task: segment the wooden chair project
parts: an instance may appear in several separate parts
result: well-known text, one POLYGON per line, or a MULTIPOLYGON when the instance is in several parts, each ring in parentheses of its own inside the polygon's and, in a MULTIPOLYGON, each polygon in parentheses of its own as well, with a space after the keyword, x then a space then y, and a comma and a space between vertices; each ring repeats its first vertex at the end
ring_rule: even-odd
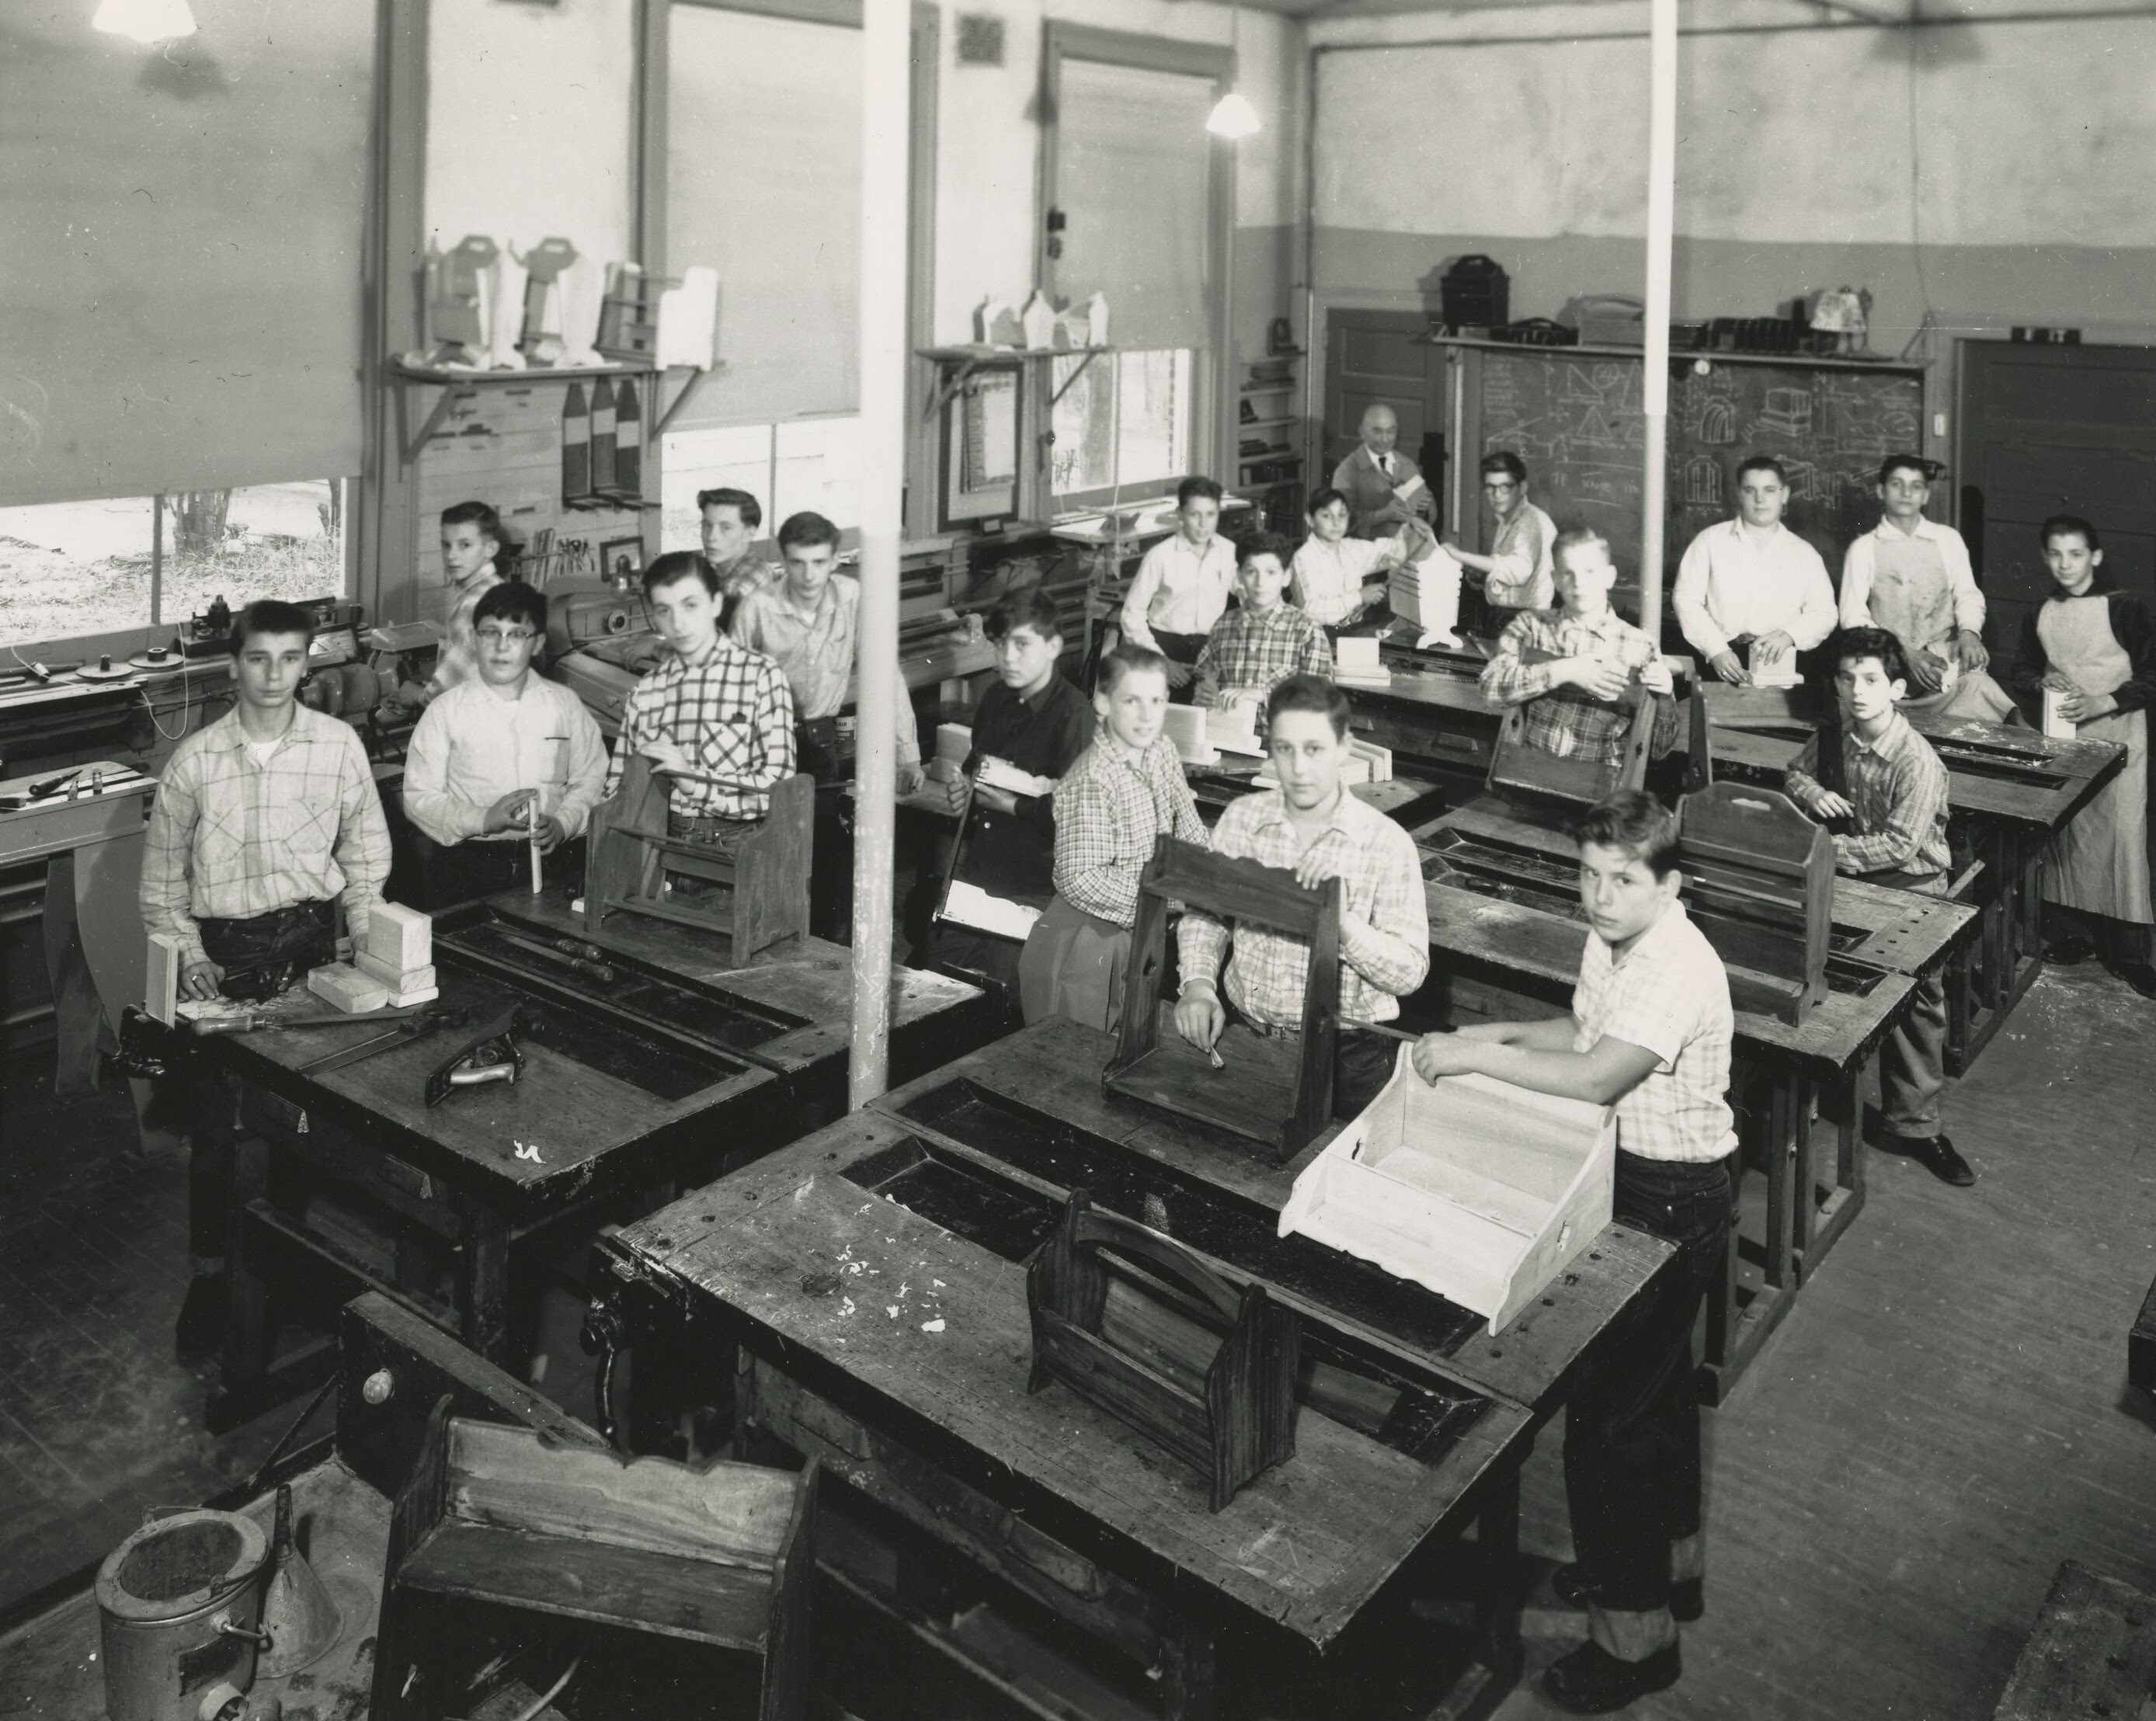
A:
POLYGON ((478 1709, 468 1687, 490 1648, 540 1646, 548 1674, 568 1661, 578 1623, 660 1636, 758 1659, 758 1721, 796 1721, 804 1712, 819 1474, 814 1458, 799 1473, 723 1462, 700 1472, 665 1458, 627 1458, 607 1450, 559 1444, 533 1430, 457 1418, 445 1394, 432 1412, 417 1463, 394 1508, 385 1564, 371 1713, 375 1721, 434 1721, 478 1709), (468 1604, 490 1605, 491 1616, 472 1615, 468 1604), (506 1631, 475 1628, 506 1619, 506 1631))
POLYGON ((1680 864, 1690 916, 1724 959, 1733 1006, 1796 1025, 1827 994, 1825 968, 1832 925, 1834 852, 1828 833, 1778 791, 1722 782, 1682 797, 1678 804, 1680 864))
MULTIPOLYGON (((1527 712, 1532 701, 1508 707, 1503 714, 1487 778, 1488 787, 1498 794, 1521 794, 1591 806, 1620 790, 1643 787, 1650 763, 1656 706, 1655 697, 1645 691, 1635 676, 1612 704, 1628 713, 1629 725, 1619 760, 1608 763, 1558 756, 1532 744, 1526 737, 1527 712)), ((1531 650, 1524 655, 1529 661, 1547 660, 1552 654, 1531 650)))
POLYGON ((1163 835, 1142 875, 1116 1046, 1103 1076, 1106 1090, 1204 1122, 1264 1144, 1278 1161, 1291 1158, 1329 1124, 1338 1026, 1340 881, 1330 878, 1316 890, 1305 890, 1288 871, 1221 855, 1163 835), (1262 1036, 1238 1022, 1218 1042, 1221 1067, 1159 1018, 1167 917, 1172 902, 1213 912, 1226 922, 1251 921, 1309 942, 1311 953, 1299 1037, 1262 1036))
POLYGON ((1240 1297, 1182 1244, 1132 1220, 1092 1209, 1085 1190, 1072 1190, 1060 1222, 1028 1263, 1027 1289, 1034 1342, 1029 1393, 1057 1381, 1176 1453, 1209 1479, 1209 1509, 1219 1513, 1257 1473, 1294 1455, 1301 1327, 1296 1312, 1272 1303, 1261 1284, 1246 1283, 1240 1297), (1173 1282, 1171 1287, 1122 1272, 1103 1260, 1103 1251, 1128 1258, 1173 1282))
POLYGON ((630 760, 619 794, 594 809, 590 824, 584 917, 587 932, 596 936, 607 913, 621 910, 716 932, 731 940, 731 964, 746 967, 762 948, 808 932, 815 788, 813 777, 798 773, 773 787, 768 815, 731 857, 668 834, 668 789, 662 775, 641 758, 630 760), (716 907, 692 906, 663 888, 668 873, 726 888, 727 895, 716 907))

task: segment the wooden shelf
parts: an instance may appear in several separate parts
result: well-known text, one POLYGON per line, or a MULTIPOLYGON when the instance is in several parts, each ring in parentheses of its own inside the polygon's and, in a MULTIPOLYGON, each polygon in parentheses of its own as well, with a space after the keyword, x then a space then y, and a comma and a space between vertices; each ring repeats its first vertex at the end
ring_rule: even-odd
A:
POLYGON ((1240 420, 1238 426, 1239 432, 1288 428, 1299 421, 1295 416, 1290 416, 1240 420))

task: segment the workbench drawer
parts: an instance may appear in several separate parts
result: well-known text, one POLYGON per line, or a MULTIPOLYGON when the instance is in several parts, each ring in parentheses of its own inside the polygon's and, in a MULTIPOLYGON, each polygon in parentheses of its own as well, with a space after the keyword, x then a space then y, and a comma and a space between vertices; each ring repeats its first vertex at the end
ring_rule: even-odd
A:
POLYGON ((362 1140, 353 1132, 251 1082, 241 1083, 239 1117, 242 1132, 258 1136, 282 1154, 301 1162, 331 1181, 352 1188, 398 1215, 446 1239, 459 1234, 460 1220, 444 1185, 412 1165, 362 1140))
POLYGON ((772 1364, 744 1351, 741 1411, 748 1423, 804 1455, 820 1457, 829 1471, 963 1557, 1146 1669, 1159 1664, 1164 1642, 1144 1593, 1033 1526, 912 1451, 808 1390, 772 1364))

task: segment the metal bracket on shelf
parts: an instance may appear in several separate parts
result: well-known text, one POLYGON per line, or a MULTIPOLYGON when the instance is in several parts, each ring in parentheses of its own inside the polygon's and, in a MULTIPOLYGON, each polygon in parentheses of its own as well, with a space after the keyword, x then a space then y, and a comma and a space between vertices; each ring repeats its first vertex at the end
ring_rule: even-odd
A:
POLYGON ((1057 403, 1085 372, 1095 358, 1107 349, 1096 347, 1086 349, 1078 367, 1052 394, 1050 403, 1051 408, 1057 403))
POLYGON ((478 389, 468 384, 441 383, 398 375, 396 378, 399 448, 403 464, 408 466, 414 463, 421 449, 431 439, 461 396, 475 396, 478 389), (439 388, 439 394, 416 435, 407 436, 408 389, 414 386, 439 388))
MULTIPOLYGON (((665 434, 674 420, 702 387, 706 379, 726 367, 723 361, 715 361, 708 369, 690 368, 689 375, 680 390, 656 420, 653 439, 665 434)), ((663 383, 665 372, 661 372, 660 381, 663 383)))

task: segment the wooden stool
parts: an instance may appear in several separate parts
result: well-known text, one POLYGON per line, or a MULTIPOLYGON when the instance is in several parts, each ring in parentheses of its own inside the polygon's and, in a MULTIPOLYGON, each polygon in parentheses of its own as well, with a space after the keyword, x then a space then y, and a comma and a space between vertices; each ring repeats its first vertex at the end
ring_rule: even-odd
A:
MULTIPOLYGON (((726 1462, 700 1472, 664 1458, 634 1458, 551 1441, 535 1431, 454 1417, 445 1394, 433 1410, 417 1463, 394 1508, 385 1564, 371 1713, 376 1721, 436 1721, 480 1708, 467 1688, 490 1648, 573 1643, 578 1621, 759 1657, 759 1721, 793 1721, 803 1713, 819 1467, 814 1458, 798 1473, 726 1462), (507 1631, 475 1630, 471 1603, 513 1621, 507 1631), (521 1631, 515 1616, 534 1616, 521 1631)), ((566 1648, 547 1655, 546 1672, 569 1661, 566 1648)))
POLYGON ((584 916, 587 932, 596 936, 607 913, 624 910, 718 933, 731 939, 730 963, 744 968, 766 947, 808 932, 815 791, 814 778, 798 773, 773 787, 768 814, 731 856, 669 833, 667 783, 647 760, 632 758, 619 794, 594 809, 590 823, 584 916), (663 885, 669 873, 726 887, 730 893, 723 907, 690 907, 668 895, 663 885))

